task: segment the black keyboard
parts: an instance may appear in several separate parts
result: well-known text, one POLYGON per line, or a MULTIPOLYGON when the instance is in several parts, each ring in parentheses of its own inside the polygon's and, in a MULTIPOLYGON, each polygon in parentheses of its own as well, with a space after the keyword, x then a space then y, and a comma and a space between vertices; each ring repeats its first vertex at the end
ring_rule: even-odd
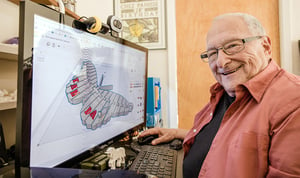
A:
POLYGON ((141 146, 141 150, 138 154, 136 158, 133 162, 129 169, 143 174, 157 176, 155 177, 162 178, 172 178, 176 177, 176 169, 177 155, 177 151, 171 149, 167 146, 163 145, 153 146, 147 145, 141 146))

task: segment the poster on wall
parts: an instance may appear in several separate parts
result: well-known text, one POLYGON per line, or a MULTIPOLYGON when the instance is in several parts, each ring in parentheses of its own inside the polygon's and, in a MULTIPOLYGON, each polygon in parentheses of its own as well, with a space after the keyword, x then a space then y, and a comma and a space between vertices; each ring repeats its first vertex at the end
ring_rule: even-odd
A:
POLYGON ((121 37, 132 42, 136 43, 149 49, 166 49, 165 20, 165 0, 114 0, 114 15, 118 17, 122 20, 123 25, 123 29, 121 33, 121 37))

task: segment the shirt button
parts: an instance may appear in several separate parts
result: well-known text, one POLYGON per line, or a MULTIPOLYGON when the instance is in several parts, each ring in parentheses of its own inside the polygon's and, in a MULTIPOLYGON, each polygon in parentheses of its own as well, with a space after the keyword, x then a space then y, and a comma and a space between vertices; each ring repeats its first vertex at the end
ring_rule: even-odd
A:
POLYGON ((195 129, 193 129, 194 134, 197 130, 195 129))

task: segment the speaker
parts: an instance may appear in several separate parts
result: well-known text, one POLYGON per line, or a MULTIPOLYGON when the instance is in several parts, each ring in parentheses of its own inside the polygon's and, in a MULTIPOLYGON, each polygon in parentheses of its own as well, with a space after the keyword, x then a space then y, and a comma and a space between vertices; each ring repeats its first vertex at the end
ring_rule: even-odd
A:
POLYGON ((3 130, 2 124, 0 122, 0 167, 2 167, 8 165, 8 156, 6 151, 6 147, 4 135, 3 130))

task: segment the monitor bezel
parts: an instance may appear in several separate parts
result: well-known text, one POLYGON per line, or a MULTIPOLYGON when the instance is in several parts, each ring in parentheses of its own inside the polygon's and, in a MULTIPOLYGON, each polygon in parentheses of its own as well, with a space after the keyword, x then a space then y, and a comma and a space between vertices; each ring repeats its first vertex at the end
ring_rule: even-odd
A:
MULTIPOLYGON (((20 1, 19 30, 18 72, 17 114, 16 127, 17 132, 16 135, 16 152, 15 159, 16 175, 18 175, 18 170, 22 167, 30 167, 30 149, 31 117, 31 92, 32 88, 31 73, 32 65, 30 68, 30 60, 32 63, 33 35, 33 29, 34 15, 36 14, 72 27, 72 24, 75 19, 69 16, 60 13, 46 6, 41 5, 27 0, 25 1, 20 1)), ((104 34, 98 33, 94 35, 97 35, 115 42, 146 52, 145 79, 144 122, 126 131, 129 132, 141 129, 146 126, 146 111, 147 95, 148 49, 121 38, 114 37, 109 34, 104 34)), ((66 167, 72 165, 73 160, 79 160, 89 154, 89 149, 81 154, 78 155, 54 167, 66 167)), ((98 144, 97 146, 101 146, 103 144, 112 143, 121 138, 127 132, 125 132, 107 141, 107 142, 98 144)))

